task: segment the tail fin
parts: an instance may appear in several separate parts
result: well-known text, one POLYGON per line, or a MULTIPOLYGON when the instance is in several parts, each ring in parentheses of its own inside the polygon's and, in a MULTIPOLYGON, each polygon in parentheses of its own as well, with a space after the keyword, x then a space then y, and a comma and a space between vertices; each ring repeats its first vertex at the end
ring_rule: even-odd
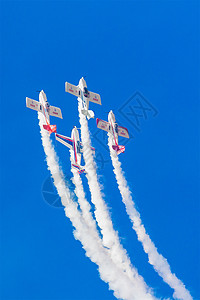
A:
POLYGON ((43 128, 49 132, 50 134, 54 132, 56 133, 57 131, 57 126, 55 125, 43 125, 43 128))
POLYGON ((79 174, 81 174, 85 172, 85 169, 77 164, 72 164, 72 167, 77 170, 79 174))
POLYGON ((118 156, 119 154, 124 152, 125 150, 125 146, 119 145, 113 145, 112 147, 117 153, 118 156))
POLYGON ((81 109, 82 114, 83 114, 87 117, 88 121, 90 118, 94 118, 94 112, 91 110, 87 110, 83 109, 82 111, 81 109))

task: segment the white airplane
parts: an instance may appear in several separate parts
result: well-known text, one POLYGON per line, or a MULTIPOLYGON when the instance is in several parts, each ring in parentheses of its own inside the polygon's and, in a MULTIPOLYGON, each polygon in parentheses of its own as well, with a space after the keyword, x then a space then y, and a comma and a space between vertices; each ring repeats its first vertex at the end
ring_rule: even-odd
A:
MULTIPOLYGON (((73 151, 74 155, 73 160, 72 167, 77 170, 79 174, 86 172, 83 166, 81 166, 81 160, 83 149, 82 143, 80 141, 78 129, 75 125, 71 133, 71 138, 61 135, 57 133, 55 135, 57 140, 68 148, 73 151)), ((92 147, 90 148, 94 151, 96 150, 92 147)))
POLYGON ((51 134, 52 132, 56 132, 57 128, 56 125, 50 125, 50 116, 54 116, 62 119, 62 114, 60 108, 54 107, 55 106, 50 106, 48 102, 47 103, 47 99, 46 95, 42 89, 39 94, 39 102, 30 98, 26 97, 26 105, 27 107, 37 111, 43 113, 45 120, 46 124, 44 125, 43 126, 45 130, 46 130, 51 134))
POLYGON ((111 133, 113 138, 113 143, 112 148, 117 152, 118 156, 119 154, 124 152, 125 150, 125 146, 118 145, 118 136, 123 136, 121 137, 129 138, 129 134, 127 128, 120 126, 117 125, 114 114, 111 109, 111 111, 109 113, 108 118, 108 122, 105 121, 97 118, 97 127, 103 130, 111 133))
POLYGON ((89 102, 92 102, 101 105, 101 99, 100 95, 95 93, 91 92, 88 91, 86 82, 83 77, 82 77, 79 82, 79 85, 77 86, 71 84, 67 82, 65 84, 65 91, 70 93, 78 97, 78 99, 81 103, 82 104, 82 108, 81 112, 88 118, 88 121, 90 118, 94 118, 94 113, 92 110, 88 110, 89 108, 89 102))

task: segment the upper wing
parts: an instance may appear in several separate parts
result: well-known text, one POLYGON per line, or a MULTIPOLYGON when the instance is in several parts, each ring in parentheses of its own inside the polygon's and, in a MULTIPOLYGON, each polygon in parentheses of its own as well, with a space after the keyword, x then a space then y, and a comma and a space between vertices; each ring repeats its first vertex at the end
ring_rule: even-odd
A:
POLYGON ((120 126, 118 126, 118 135, 126 138, 130 138, 129 137, 128 129, 124 127, 120 126))
POLYGON ((97 124, 97 127, 108 132, 109 131, 109 127, 110 127, 109 123, 103 120, 97 118, 96 120, 97 124))
POLYGON ((101 99, 100 95, 92 92, 89 92, 89 98, 88 98, 90 102, 93 102, 97 104, 101 105, 101 99))
POLYGON ((70 138, 56 133, 55 136, 56 136, 56 140, 57 140, 64 145, 70 149, 73 150, 73 140, 70 138))
POLYGON ((41 106, 40 102, 37 101, 29 98, 27 96, 26 99, 26 105, 27 107, 37 111, 42 112, 42 104, 41 106))
POLYGON ((62 116, 61 109, 53 106, 50 106, 49 109, 49 114, 50 116, 54 116, 62 119, 62 116))
POLYGON ((67 82, 65 82, 65 91, 70 93, 78 97, 80 97, 81 93, 81 91, 79 87, 71 84, 67 82))

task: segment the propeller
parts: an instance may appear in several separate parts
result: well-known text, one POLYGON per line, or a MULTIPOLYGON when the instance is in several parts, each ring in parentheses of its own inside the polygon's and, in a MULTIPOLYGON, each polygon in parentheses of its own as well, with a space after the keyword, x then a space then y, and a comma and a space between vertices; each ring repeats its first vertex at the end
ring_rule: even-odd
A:
MULTIPOLYGON (((110 111, 103 111, 106 113, 110 113, 111 109, 110 111)), ((116 111, 116 109, 112 109, 112 111, 116 111)))
POLYGON ((72 127, 75 128, 76 127, 76 128, 76 129, 80 130, 82 128, 77 128, 76 126, 74 126, 72 127))

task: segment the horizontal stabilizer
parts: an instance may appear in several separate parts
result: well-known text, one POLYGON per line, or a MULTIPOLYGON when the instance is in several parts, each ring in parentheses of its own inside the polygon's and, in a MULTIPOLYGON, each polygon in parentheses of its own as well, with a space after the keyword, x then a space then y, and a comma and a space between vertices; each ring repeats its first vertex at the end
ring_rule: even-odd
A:
POLYGON ((119 154, 124 152, 125 150, 125 146, 119 145, 114 145, 112 146, 113 150, 115 150, 117 153, 118 156, 119 154))
POLYGON ((85 173, 85 169, 77 164, 72 164, 72 167, 77 170, 79 174, 85 173))
POLYGON ((54 132, 55 134, 57 130, 57 126, 55 125, 43 125, 43 128, 49 132, 50 134, 54 132))
POLYGON ((91 149, 95 154, 95 148, 93 147, 91 147, 91 149))
POLYGON ((90 118, 94 118, 94 112, 92 110, 88 110, 88 112, 87 117, 89 121, 90 118))
POLYGON ((94 118, 94 112, 91 110, 83 110, 85 109, 81 110, 82 114, 86 116, 89 121, 90 118, 94 118))

